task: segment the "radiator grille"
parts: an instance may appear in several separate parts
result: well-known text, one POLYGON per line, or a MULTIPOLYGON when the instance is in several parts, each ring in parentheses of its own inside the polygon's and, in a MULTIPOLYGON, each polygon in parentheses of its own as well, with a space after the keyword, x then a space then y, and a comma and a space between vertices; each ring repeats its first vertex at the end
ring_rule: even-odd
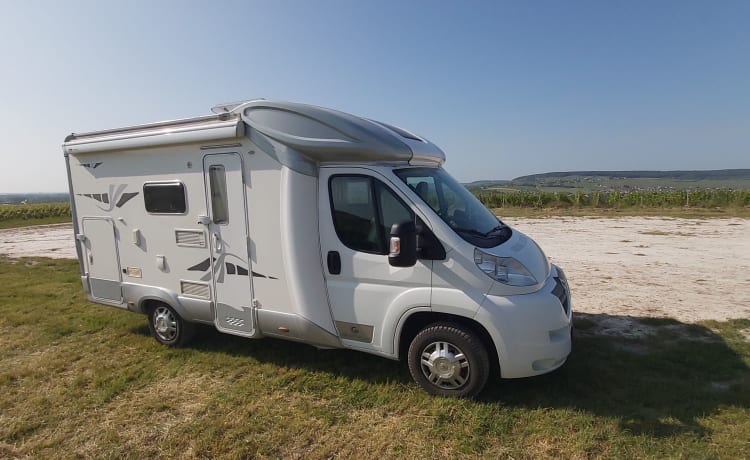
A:
POLYGON ((203 230, 175 230, 176 245, 180 246, 195 247, 206 248, 206 242, 203 230))
POLYGON ((186 281, 181 281, 181 290, 182 294, 191 296, 204 298, 208 299, 210 297, 210 293, 208 284, 186 281))
POLYGON ((555 286, 552 291, 553 295, 558 298, 566 315, 568 314, 570 307, 569 290, 566 277, 563 271, 558 268, 558 276, 554 277, 555 281, 555 286))

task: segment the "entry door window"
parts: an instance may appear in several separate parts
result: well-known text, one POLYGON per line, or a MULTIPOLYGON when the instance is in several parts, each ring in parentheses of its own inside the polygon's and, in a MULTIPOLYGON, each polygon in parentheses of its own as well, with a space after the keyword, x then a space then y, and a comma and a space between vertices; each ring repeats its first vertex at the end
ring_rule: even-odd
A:
POLYGON ((226 174, 224 166, 218 165, 213 165, 209 167, 209 182, 211 198, 212 212, 212 218, 215 224, 227 224, 229 220, 228 199, 226 179, 226 174))
POLYGON ((332 176, 329 185, 334 226, 337 234, 342 243, 353 250, 377 254, 387 254, 387 243, 392 225, 408 221, 413 222, 415 218, 414 213, 383 183, 369 176, 332 176))

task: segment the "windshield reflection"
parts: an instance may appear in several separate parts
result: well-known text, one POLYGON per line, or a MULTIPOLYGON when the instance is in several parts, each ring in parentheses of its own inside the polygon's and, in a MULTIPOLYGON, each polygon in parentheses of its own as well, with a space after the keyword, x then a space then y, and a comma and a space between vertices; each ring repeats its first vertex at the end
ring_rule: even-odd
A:
POLYGON ((396 175, 403 181, 445 222, 460 236, 468 242, 482 248, 494 247, 507 240, 511 234, 510 228, 505 225, 483 205, 476 197, 441 168, 407 168, 394 171, 396 175))

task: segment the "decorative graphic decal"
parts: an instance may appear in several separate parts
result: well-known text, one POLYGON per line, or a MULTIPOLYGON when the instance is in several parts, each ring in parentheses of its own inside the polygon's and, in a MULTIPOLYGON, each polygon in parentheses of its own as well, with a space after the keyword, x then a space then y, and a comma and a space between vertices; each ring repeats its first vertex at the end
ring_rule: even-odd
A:
POLYGON ((106 205, 105 207, 98 205, 96 206, 101 210, 109 212, 113 210, 115 207, 120 208, 133 198, 139 194, 139 192, 129 192, 125 193, 124 191, 128 184, 121 184, 119 185, 109 184, 109 193, 89 194, 76 194, 80 196, 88 197, 106 205), (112 199, 110 202, 110 196, 112 199))
POLYGON ((139 192, 129 192, 127 193, 123 193, 118 201, 116 205, 119 209, 121 207, 130 200, 139 194, 139 192))
POLYGON ((101 162, 97 162, 93 163, 81 163, 80 165, 87 168, 94 169, 95 169, 103 163, 101 162))
MULTIPOLYGON (((205 260, 191 267, 187 268, 188 271, 201 271, 201 272, 205 271, 209 269, 211 265, 211 258, 206 258, 205 260)), ((217 258, 213 258, 214 262, 217 258)))
POLYGON ((252 271, 252 276, 255 277, 266 278, 275 280, 277 279, 276 277, 268 276, 252 271))
MULTIPOLYGON (((224 259, 228 255, 241 262, 240 258, 232 254, 222 254, 218 259, 214 257, 206 259, 186 269, 189 271, 195 271, 206 272, 199 280, 206 281, 211 278, 210 268, 213 262, 214 269, 217 273, 217 282, 222 283, 226 272, 226 275, 248 276, 248 269, 236 263, 225 262, 224 259)), ((251 276, 276 280, 276 277, 263 275, 253 271, 251 276)))

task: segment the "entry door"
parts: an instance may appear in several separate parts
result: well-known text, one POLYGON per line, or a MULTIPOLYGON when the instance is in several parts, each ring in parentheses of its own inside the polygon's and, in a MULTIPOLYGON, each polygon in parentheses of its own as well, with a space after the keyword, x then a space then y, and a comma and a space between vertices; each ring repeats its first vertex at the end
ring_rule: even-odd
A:
POLYGON ((327 288, 333 316, 340 336, 354 347, 388 351, 392 343, 383 343, 383 338, 392 336, 382 334, 386 318, 398 317, 405 308, 430 305, 432 261, 418 260, 414 267, 394 267, 389 264, 387 256, 391 225, 416 218, 401 196, 376 176, 370 175, 366 169, 332 169, 321 168, 319 197, 321 246, 327 288))
POLYGON ((244 181, 241 157, 237 154, 213 154, 204 157, 204 172, 208 212, 210 220, 208 226, 212 264, 213 294, 216 328, 221 331, 243 336, 252 336, 255 331, 251 306, 252 300, 252 286, 251 269, 248 254, 248 229, 244 181))
POLYGON ((84 242, 86 250, 86 265, 91 289, 91 293, 94 298, 106 301, 122 302, 120 266, 114 224, 110 218, 84 217, 82 221, 82 229, 85 236, 84 242))

